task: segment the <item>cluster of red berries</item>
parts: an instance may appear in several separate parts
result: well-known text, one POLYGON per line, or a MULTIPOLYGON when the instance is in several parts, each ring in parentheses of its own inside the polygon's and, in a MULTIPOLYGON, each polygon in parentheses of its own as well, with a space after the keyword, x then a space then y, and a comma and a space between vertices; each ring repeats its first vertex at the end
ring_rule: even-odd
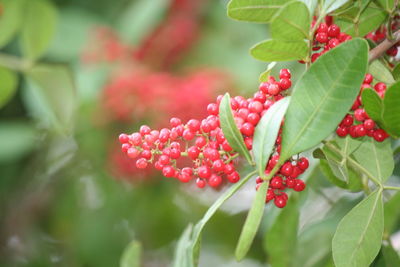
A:
MULTIPOLYGON (((161 170, 165 177, 174 178, 186 183, 196 178, 196 185, 201 189, 207 184, 212 187, 218 187, 225 181, 232 183, 239 181, 240 177, 235 167, 235 160, 238 156, 237 152, 233 151, 220 128, 219 113, 219 106, 222 96, 218 96, 216 103, 208 104, 207 109, 208 117, 202 120, 190 119, 185 125, 178 117, 170 120, 171 127, 159 130, 152 130, 147 126, 141 126, 140 131, 130 135, 121 134, 119 138, 122 145, 122 150, 131 158, 137 158, 136 167, 144 168, 153 163, 155 168, 161 170)), ((247 99, 241 96, 237 96, 231 99, 231 106, 236 125, 242 134, 247 148, 251 151, 254 131, 260 119, 269 108, 277 101, 285 97, 287 89, 291 87, 291 75, 288 69, 281 69, 278 82, 274 77, 269 77, 268 81, 260 84, 259 91, 255 93, 253 97, 247 99)), ((267 200, 275 199, 274 203, 278 207, 284 207, 288 196, 282 191, 286 188, 292 188, 296 191, 302 191, 305 187, 304 182, 296 178, 308 168, 308 162, 306 158, 301 158, 294 166, 291 159, 283 164, 278 174, 271 179, 267 200)), ((281 134, 279 133, 273 153, 266 167, 266 173, 270 172, 278 162, 281 145, 281 134)))
POLYGON ((315 33, 314 41, 312 51, 313 49, 313 53, 311 57, 311 62, 315 62, 318 58, 320 56, 325 53, 331 49, 348 40, 352 39, 351 36, 341 31, 338 25, 332 23, 332 17, 328 16, 325 18, 325 22, 320 23, 315 33))
POLYGON ((350 112, 346 115, 339 125, 336 131, 338 136, 343 137, 349 135, 354 138, 362 137, 366 136, 373 137, 377 142, 382 142, 390 136, 382 129, 369 117, 362 105, 361 92, 366 88, 373 88, 378 94, 382 98, 383 98, 387 87, 385 83, 379 82, 372 86, 373 78, 372 74, 366 74, 365 78, 361 87, 360 92, 352 107, 350 112))
MULTIPOLYGON (((368 33, 365 37, 375 42, 376 43, 380 43, 386 39, 387 37, 387 29, 386 25, 382 25, 375 31, 368 33)), ((389 49, 386 52, 387 55, 395 58, 398 52, 398 47, 400 44, 400 42, 398 42, 389 49)), ((400 16, 395 16, 395 17, 392 22, 391 27, 392 31, 394 31, 398 29, 400 25, 400 16)))

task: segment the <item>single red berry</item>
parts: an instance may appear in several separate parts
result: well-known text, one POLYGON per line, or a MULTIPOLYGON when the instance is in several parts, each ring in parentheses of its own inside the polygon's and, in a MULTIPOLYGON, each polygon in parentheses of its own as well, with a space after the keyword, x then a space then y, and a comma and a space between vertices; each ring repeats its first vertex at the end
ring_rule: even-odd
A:
POLYGON ((208 184, 212 187, 217 187, 221 184, 222 180, 221 176, 215 175, 217 174, 212 174, 208 180, 208 184))
POLYGON ((263 104, 264 102, 265 104, 266 98, 265 94, 263 94, 263 93, 259 91, 255 93, 254 96, 254 100, 259 102, 263 104))
POLYGON ((367 131, 365 128, 363 124, 359 124, 361 125, 357 125, 356 128, 356 132, 358 137, 361 137, 366 135, 367 131))
POLYGON ((143 136, 150 133, 151 131, 150 127, 146 125, 143 125, 141 126, 139 131, 142 136, 143 136))
POLYGON ((381 129, 376 129, 378 130, 375 130, 373 137, 377 142, 383 142, 386 138, 386 133, 385 131, 381 129))
POLYGON ((275 206, 279 208, 282 208, 286 206, 287 200, 281 195, 276 195, 274 201, 275 206))
POLYGON ((191 175, 185 172, 181 172, 183 173, 179 174, 178 178, 181 182, 186 183, 190 181, 192 177, 191 176, 191 175))
POLYGON ((244 123, 240 129, 241 133, 247 136, 252 136, 254 133, 254 125, 250 123, 246 122, 247 123, 244 123))
POLYGON ((265 94, 268 94, 268 91, 270 84, 269 82, 262 82, 259 87, 259 90, 265 94))
POLYGON ((297 165, 301 170, 305 171, 309 166, 309 162, 307 158, 303 157, 302 157, 298 160, 297 165))
POLYGON ((339 45, 340 43, 341 42, 337 39, 335 38, 331 39, 330 39, 328 43, 329 47, 332 48, 333 48, 339 45))
POLYGON ((354 118, 358 121, 364 121, 366 118, 366 113, 364 109, 360 108, 358 110, 357 108, 354 112, 354 118))
POLYGON ((358 137, 356 129, 356 125, 353 125, 349 127, 349 133, 352 138, 356 138, 358 137))
POLYGON ((200 151, 198 147, 196 146, 192 146, 188 148, 187 152, 189 157, 194 160, 197 159, 200 153, 200 151))
POLYGON ((161 155, 158 160, 161 164, 166 165, 170 163, 170 157, 166 155, 161 155))
POLYGON ((375 122, 371 119, 366 119, 363 124, 364 124, 365 129, 368 130, 374 129, 375 125, 375 122))
POLYGON ((211 171, 209 167, 205 165, 201 166, 197 169, 198 175, 201 179, 202 178, 208 179, 211 175, 211 171))
POLYGON ((204 188, 206 184, 206 183, 203 179, 197 178, 196 183, 197 187, 200 188, 204 188))
POLYGON ((129 139, 129 135, 123 133, 119 135, 119 141, 121 144, 128 143, 129 139))
POLYGON ((364 81, 363 83, 370 84, 371 84, 371 83, 373 80, 373 76, 371 74, 367 73, 365 76, 364 81))
POLYGON ((228 175, 235 171, 235 169, 233 165, 231 164, 226 164, 224 169, 224 173, 228 175))
POLYGON ((378 92, 385 91, 387 87, 385 86, 387 85, 381 82, 380 82, 378 83, 374 86, 374 89, 378 92))
POLYGON ((218 115, 219 111, 218 105, 214 103, 212 103, 207 106, 207 111, 209 115, 218 115))
POLYGON ((311 57, 311 61, 312 63, 316 61, 321 54, 319 53, 314 53, 311 57))
POLYGON ((129 143, 125 143, 121 145, 121 148, 122 152, 127 153, 128 149, 132 147, 131 146, 129 143))
POLYGON ((176 127, 182 124, 181 120, 178 118, 174 118, 176 117, 170 119, 170 124, 172 127, 176 127))
POLYGON ((247 108, 240 108, 237 113, 237 116, 245 120, 250 112, 249 111, 247 108))
POLYGON ((345 137, 349 132, 348 127, 342 126, 343 127, 339 126, 336 130, 336 134, 341 137, 345 137))
POLYGON ((361 104, 358 98, 357 98, 353 104, 351 108, 351 110, 356 110, 361 104))
POLYGON ((187 126, 189 130, 193 132, 197 132, 200 128, 200 122, 198 120, 192 119, 188 121, 187 126))
POLYGON ((295 186, 296 182, 297 181, 294 181, 298 179, 289 178, 287 179, 286 180, 286 186, 289 188, 293 188, 295 186))
POLYGON ((281 88, 283 89, 281 90, 286 90, 290 88, 291 86, 291 80, 286 78, 282 78, 279 83, 281 88))
POLYGON ((279 78, 282 79, 284 78, 289 79, 291 78, 291 74, 289 69, 281 69, 279 74, 279 78))
POLYGON ((238 172, 235 171, 231 173, 232 174, 227 175, 227 178, 230 183, 236 183, 240 180, 240 176, 238 172))
POLYGON ((304 182, 302 180, 298 179, 296 179, 296 182, 293 188, 295 191, 300 192, 304 190, 306 186, 304 182))
POLYGON ((146 149, 147 150, 143 150, 141 153, 141 157, 147 159, 147 160, 151 159, 152 155, 151 151, 146 149))
POLYGON ((296 178, 304 172, 305 171, 299 168, 301 167, 295 166, 293 167, 293 171, 291 175, 290 174, 290 178, 294 178, 292 179, 296 178))
POLYGON ((170 130, 166 128, 164 128, 160 130, 159 139, 160 141, 164 143, 167 142, 170 137, 170 130))
POLYGON ((340 31, 340 27, 338 26, 339 25, 333 24, 330 26, 329 27, 327 32, 329 37, 339 37, 340 31))
POLYGON ((276 83, 271 83, 268 88, 268 94, 272 95, 276 95, 280 92, 280 88, 278 84, 276 83))
POLYGON ((274 192, 270 187, 267 191, 266 199, 266 203, 267 203, 273 199, 275 198, 275 196, 274 192))
POLYGON ((164 165, 158 161, 157 160, 154 164, 155 169, 160 170, 162 170, 164 166, 164 165))
POLYGON ((138 146, 142 143, 142 138, 141 134, 137 133, 133 133, 130 137, 130 143, 131 141, 133 145, 138 146))
POLYGON ((290 176, 292 174, 293 170, 293 166, 292 166, 291 162, 287 162, 283 164, 280 170, 280 173, 286 176, 290 176))
POLYGON ((148 164, 146 160, 147 159, 142 158, 139 158, 136 162, 136 166, 138 169, 142 169, 146 168, 148 164))
POLYGON ((206 145, 207 141, 205 137, 204 136, 201 136, 197 137, 195 141, 195 145, 200 148, 204 147, 206 145))
POLYGON ((318 26, 317 33, 327 33, 328 31, 328 25, 326 23, 322 23, 318 26))
POLYGON ((163 167, 162 172, 164 176, 170 178, 174 176, 175 174, 175 169, 171 166, 167 165, 163 167))
POLYGON ((272 178, 270 182, 270 187, 274 189, 280 189, 283 185, 283 181, 281 177, 280 176, 276 176, 272 178))
POLYGON ((216 172, 220 172, 224 171, 225 165, 223 161, 224 160, 218 159, 214 161, 212 165, 212 169, 216 172))
POLYGON ((227 140, 226 140, 222 143, 222 147, 224 151, 228 152, 232 151, 232 148, 229 144, 227 140))
POLYGON ((248 114, 248 115, 246 119, 246 121, 254 125, 255 126, 256 126, 260 119, 260 115, 256 113, 252 113, 248 114))
MULTIPOLYGON (((257 101, 255 101, 251 102, 248 106, 248 109, 250 112, 259 113, 263 110, 263 104, 261 102, 257 101)), ((248 113, 246 116, 247 117, 248 113)))
POLYGON ((341 125, 344 126, 348 127, 349 126, 353 125, 353 121, 354 121, 352 116, 348 114, 348 116, 347 114, 343 120, 342 119, 341 125))
POLYGON ((206 148, 203 152, 205 158, 207 158, 211 160, 212 161, 214 161, 220 158, 220 155, 217 149, 210 148, 206 148))
POLYGON ((328 34, 325 32, 318 32, 316 35, 316 40, 320 43, 326 43, 328 40, 328 34))
POLYGON ((182 135, 183 138, 188 141, 192 140, 195 136, 195 134, 188 129, 185 129, 182 135))
POLYGON ((127 151, 128 158, 129 157, 133 159, 139 156, 140 152, 139 150, 133 147, 130 147, 127 151))
POLYGON ((249 137, 246 137, 244 140, 244 142, 246 146, 247 149, 250 150, 252 149, 253 142, 253 138, 249 137))

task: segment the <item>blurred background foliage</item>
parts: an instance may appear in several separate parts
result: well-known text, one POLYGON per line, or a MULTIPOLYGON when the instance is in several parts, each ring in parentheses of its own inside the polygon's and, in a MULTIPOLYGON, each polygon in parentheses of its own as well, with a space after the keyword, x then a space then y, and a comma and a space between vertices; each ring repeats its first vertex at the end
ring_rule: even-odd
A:
MULTIPOLYGON (((191 185, 183 186, 176 181, 168 181, 152 170, 139 172, 119 150, 117 137, 120 132, 134 132, 143 122, 155 127, 165 126, 171 116, 200 118, 204 115, 206 104, 225 91, 248 96, 255 92, 258 85, 258 75, 268 66, 249 57, 248 49, 255 43, 266 38, 268 32, 265 26, 242 23, 231 20, 226 16, 226 1, 166 0, 85 0, 1 0, 0 21, 0 266, 118 266, 125 247, 134 239, 142 247, 141 262, 142 266, 167 266, 172 260, 176 241, 188 223, 197 221, 219 193, 212 190, 200 190, 191 185)), ((299 266, 329 266, 332 262, 330 256, 330 241, 339 220, 359 199, 332 187, 317 170, 309 171, 309 187, 300 200, 306 208, 301 210, 298 247, 287 257, 297 256, 299 266), (329 208, 337 201, 344 203, 333 209, 329 208)), ((261 232, 251 250, 250 259, 240 263, 233 263, 233 252, 245 215, 254 191, 252 183, 232 199, 207 227, 204 236, 201 266, 264 266, 269 241, 263 238, 280 212, 270 207, 261 232)), ((281 63, 273 70, 275 74, 282 66, 291 68, 294 83, 302 71, 302 65, 293 63, 281 63)))

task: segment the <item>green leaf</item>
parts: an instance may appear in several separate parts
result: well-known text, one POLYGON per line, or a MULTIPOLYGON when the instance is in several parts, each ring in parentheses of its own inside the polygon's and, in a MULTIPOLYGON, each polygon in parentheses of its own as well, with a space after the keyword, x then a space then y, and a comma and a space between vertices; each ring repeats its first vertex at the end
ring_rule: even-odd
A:
POLYGON ((299 214, 298 201, 295 196, 291 196, 289 200, 287 205, 281 212, 270 229, 266 232, 265 237, 265 246, 267 251, 269 262, 272 266, 290 267, 297 260, 293 257, 288 257, 288 255, 292 255, 293 251, 295 251, 297 240, 298 229, 299 221, 299 214))
POLYGON ((323 9, 325 14, 327 14, 339 8, 347 2, 350 0, 325 0, 324 2, 323 9))
POLYGON ((391 12, 394 8, 394 0, 377 0, 376 2, 384 9, 389 13, 391 13, 391 12))
POLYGON ((276 62, 270 62, 272 63, 268 64, 267 68, 264 72, 260 74, 259 79, 260 84, 262 82, 267 82, 269 77, 272 70, 276 64, 276 62))
POLYGON ((173 264, 171 265, 174 267, 191 267, 195 266, 192 259, 192 254, 190 250, 187 249, 192 246, 192 242, 191 237, 193 229, 193 225, 189 224, 185 229, 183 233, 178 241, 175 251, 173 264))
POLYGON ((290 100, 290 97, 287 97, 273 104, 263 116, 255 129, 253 141, 253 153, 256 165, 260 176, 265 178, 265 168, 273 148, 275 144, 282 121, 290 100))
POLYGON ((399 80, 400 78, 400 64, 397 64, 394 69, 393 68, 392 74, 395 80, 399 80))
POLYGON ((377 190, 369 195, 369 196, 352 209, 340 222, 332 241, 332 249, 335 266, 340 267, 369 266, 372 262, 379 252, 381 245, 383 233, 383 208, 382 195, 380 190, 377 190))
POLYGON ((273 20, 271 24, 271 32, 272 38, 287 41, 303 41, 304 39, 308 39, 310 27, 311 18, 307 7, 304 3, 300 2, 291 2, 282 8, 277 16, 273 20))
POLYGON ((58 130, 65 132, 70 132, 72 129, 75 109, 76 101, 75 85, 71 76, 70 70, 65 65, 60 65, 40 64, 26 72, 26 76, 32 86, 31 90, 35 90, 47 107, 53 113, 53 122, 58 130))
POLYGON ((389 85, 394 83, 395 81, 392 74, 388 68, 379 60, 376 60, 371 63, 371 64, 368 71, 370 73, 374 76, 374 79, 379 80, 377 81, 383 82, 389 85))
POLYGON ((400 202, 400 192, 397 192, 391 199, 384 204, 384 217, 385 231, 387 231, 389 235, 395 231, 395 227, 397 226, 397 222, 399 221, 400 213, 400 208, 399 210, 400 202))
POLYGON ((228 16, 234 19, 243 21, 258 22, 265 23, 269 22, 272 18, 289 0, 231 0, 228 4, 228 16))
POLYGON ((35 60, 42 56, 48 47, 55 33, 57 17, 57 10, 51 2, 46 0, 37 0, 33 1, 26 1, 24 20, 22 25, 21 40, 21 46, 23 54, 31 60, 35 60))
POLYGON ((363 40, 359 39, 353 39, 338 46, 320 57, 300 79, 295 86, 292 96, 285 118, 285 123, 283 127, 281 161, 285 160, 293 155, 311 148, 319 143, 335 130, 335 129, 352 105, 357 96, 365 75, 367 67, 368 47, 367 43, 363 40))
POLYGON ((374 7, 370 5, 363 11, 359 19, 358 28, 353 22, 349 22, 345 20, 340 19, 334 20, 337 25, 341 27, 341 31, 355 37, 360 36, 364 36, 368 33, 372 31, 377 29, 385 20, 387 15, 384 11, 379 8, 374 7))
POLYGON ((337 177, 332 170, 327 160, 323 159, 320 159, 320 164, 319 166, 321 170, 324 175, 328 180, 328 181, 337 186, 344 189, 348 189, 348 184, 344 181, 338 178, 337 177))
POLYGON ((368 88, 367 88, 363 90, 362 95, 362 102, 365 110, 370 118, 377 122, 380 122, 383 126, 383 102, 379 95, 377 94, 375 90, 368 88))
POLYGON ((400 266, 400 259, 399 255, 390 244, 388 245, 383 245, 382 248, 382 252, 384 260, 385 260, 386 266, 400 266))
POLYGON ((395 137, 399 138, 400 136, 400 104, 399 106, 400 100, 400 82, 397 82, 390 87, 386 90, 384 100, 383 99, 384 107, 383 117, 385 128, 389 134, 395 137))
POLYGON ((140 243, 136 241, 131 241, 125 249, 121 258, 120 263, 120 267, 140 267, 141 265, 140 261, 141 255, 140 257, 141 251, 141 247, 140 243))
POLYGON ((383 142, 378 142, 371 138, 367 138, 353 154, 356 161, 368 171, 371 175, 377 179, 383 184, 391 175, 394 169, 394 163, 391 146, 390 144, 390 140, 388 139, 383 142))
POLYGON ((240 154, 245 157, 250 164, 253 162, 250 154, 244 142, 242 135, 236 125, 233 115, 230 103, 230 98, 229 93, 226 93, 222 99, 220 105, 219 110, 220 122, 222 130, 226 139, 231 147, 240 154))
POLYGON ((305 3, 308 9, 310 14, 314 14, 315 9, 318 3, 318 0, 299 0, 299 1, 304 3, 304 5, 305 3))
POLYGON ((2 47, 8 43, 15 35, 18 31, 20 27, 22 19, 22 14, 23 0, 4 0, 0 2, 2 9, 2 13, 0 17, 0 28, 2 29, 0 32, 0 47, 2 47))
POLYGON ((0 108, 2 108, 13 96, 16 90, 18 81, 18 78, 15 72, 12 71, 2 67, 0 67, 0 108))
POLYGON ((251 55, 255 58, 259 60, 270 62, 271 61, 285 61, 305 59, 307 57, 308 49, 306 41, 292 41, 272 40, 268 40, 259 43, 252 47, 250 51, 251 55))
POLYGON ((263 182, 259 188, 254 199, 252 206, 248 214, 239 239, 235 252, 235 256, 238 261, 242 260, 245 256, 249 250, 255 236, 260 225, 264 210, 265 205, 266 193, 268 188, 269 182, 263 182))

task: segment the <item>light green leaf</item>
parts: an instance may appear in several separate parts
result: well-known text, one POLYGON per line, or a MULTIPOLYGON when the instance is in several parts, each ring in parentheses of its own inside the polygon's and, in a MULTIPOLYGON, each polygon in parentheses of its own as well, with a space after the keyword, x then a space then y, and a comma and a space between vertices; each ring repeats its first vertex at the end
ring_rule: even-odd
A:
POLYGON ((33 1, 26 1, 24 20, 22 25, 21 40, 21 46, 23 54, 30 59, 35 60, 42 56, 48 47, 55 33, 57 17, 57 10, 51 2, 47 0, 37 0, 33 1))
POLYGON ((194 267, 193 261, 192 258, 192 254, 190 250, 187 249, 191 246, 192 246, 192 242, 191 237, 193 229, 193 225, 189 224, 185 229, 183 233, 178 241, 175 251, 173 264, 171 265, 174 267, 194 267))
POLYGON ((251 165, 253 162, 251 156, 244 142, 243 137, 236 125, 233 115, 230 103, 230 97, 228 93, 226 93, 221 101, 219 109, 220 122, 222 130, 226 139, 229 143, 229 144, 234 150, 238 152, 247 159, 247 160, 251 165))
POLYGON ((377 3, 384 9, 389 13, 391 13, 394 8, 394 5, 395 1, 393 0, 377 0, 377 3))
POLYGON ((141 247, 140 243, 136 241, 132 241, 132 242, 128 244, 124 251, 120 261, 120 267, 140 267, 141 265, 141 247))
POLYGON ((20 27, 22 18, 22 14, 23 0, 2 0, 0 2, 2 9, 2 13, 0 16, 0 29, 2 29, 0 32, 0 47, 2 47, 8 43, 16 34, 20 27))
POLYGON ((25 72, 29 82, 33 85, 31 90, 35 90, 46 105, 52 112, 54 117, 53 122, 58 129, 64 132, 69 132, 72 130, 76 101, 76 97, 75 86, 69 69, 63 65, 40 64, 25 72))
POLYGON ((260 82, 267 82, 271 72, 273 68, 276 64, 276 62, 270 62, 272 63, 268 64, 267 68, 264 72, 260 74, 259 79, 260 82))
POLYGON ((367 88, 363 90, 362 95, 362 102, 365 110, 369 117, 375 121, 380 122, 383 126, 383 102, 379 95, 377 94, 375 90, 368 88, 367 88))
POLYGON ((390 87, 386 90, 384 100, 383 99, 384 107, 383 117, 385 128, 389 134, 395 137, 399 138, 400 136, 400 82, 397 82, 390 87))
POLYGON ((0 108, 2 108, 13 96, 16 90, 18 81, 18 78, 15 72, 12 71, 2 67, 0 67, 0 108))
POLYGON ((311 20, 309 12, 307 6, 301 2, 291 2, 285 6, 281 9, 277 16, 275 16, 271 24, 271 32, 272 38, 287 41, 301 41, 308 38, 310 28, 310 24, 311 20))
POLYGON ((347 2, 350 0, 325 0, 324 2, 323 9, 325 14, 327 14, 339 8, 347 2))
POLYGON ((395 81, 392 74, 388 68, 379 60, 374 60, 376 61, 373 61, 369 67, 369 68, 368 72, 372 74, 377 81, 383 82, 389 85, 394 83, 395 81))
POLYGON ((384 204, 384 218, 385 230, 389 235, 393 233, 396 229, 395 228, 400 217, 400 208, 399 210, 400 202, 400 192, 397 192, 391 199, 384 204))
POLYGON ((393 171, 394 167, 394 163, 391 146, 390 144, 390 140, 388 139, 383 142, 378 142, 372 139, 373 138, 368 138, 368 140, 365 140, 360 146, 353 154, 354 157, 358 163, 362 166, 374 177, 383 183, 390 177, 393 171))
POLYGON ((341 27, 341 31, 355 37, 364 36, 368 33, 372 31, 377 29, 385 20, 387 15, 384 11, 379 8, 374 7, 370 5, 364 10, 359 19, 358 26, 355 26, 353 22, 348 21, 340 19, 335 20, 335 23, 341 27))
POLYGON ((372 262, 379 252, 381 245, 383 233, 383 208, 382 195, 380 190, 377 190, 369 195, 369 196, 352 209, 340 222, 332 241, 332 249, 335 266, 340 267, 369 266, 372 262))
POLYGON ((321 171, 327 179, 328 181, 337 186, 344 189, 348 189, 348 184, 344 181, 343 180, 338 178, 333 171, 330 166, 330 165, 326 159, 320 159, 320 163, 319 166, 321 171))
POLYGON ((258 22, 265 23, 269 22, 272 18, 286 3, 291 0, 231 0, 228 4, 228 16, 234 19, 243 21, 258 22))
POLYGON ((310 14, 314 14, 315 9, 318 3, 318 0, 299 0, 299 1, 304 3, 304 5, 305 3, 308 9, 310 14))
POLYGON ((252 243, 259 227, 263 214, 265 205, 266 195, 269 183, 267 182, 263 182, 260 187, 259 187, 251 207, 248 214, 239 239, 235 252, 235 256, 238 261, 242 260, 246 255, 249 250, 252 243))
POLYGON ((265 247, 268 255, 269 263, 273 266, 290 267, 297 260, 293 257, 287 257, 292 254, 295 250, 297 242, 298 227, 299 221, 299 213, 298 202, 297 197, 291 196, 285 208, 281 212, 270 229, 266 232, 264 240, 265 247))
POLYGON ((273 148, 275 144, 282 121, 290 100, 290 97, 286 97, 272 105, 263 116, 255 129, 253 141, 253 153, 258 172, 261 177, 265 176, 265 172, 266 165, 271 154, 273 148))
POLYGON ((255 58, 259 60, 270 62, 271 61, 285 61, 305 59, 307 57, 308 49, 306 41, 292 41, 272 40, 268 40, 259 43, 252 47, 250 50, 251 55, 255 58))
POLYGON ((283 127, 282 140, 281 163, 293 155, 311 148, 319 143, 335 130, 335 129, 352 105, 358 93, 366 72, 367 67, 368 47, 367 43, 363 40, 359 39, 353 39, 338 46, 320 57, 300 79, 295 86, 292 96, 285 118, 285 123, 283 127))

